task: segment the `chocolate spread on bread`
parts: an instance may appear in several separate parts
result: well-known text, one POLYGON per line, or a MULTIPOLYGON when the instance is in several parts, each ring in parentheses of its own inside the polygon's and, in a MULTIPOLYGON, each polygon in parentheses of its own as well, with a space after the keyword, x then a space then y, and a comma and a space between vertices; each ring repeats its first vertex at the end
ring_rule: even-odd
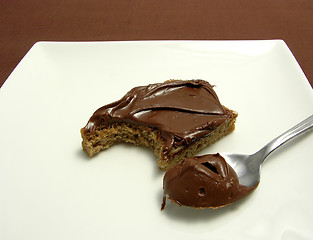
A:
POLYGON ((256 186, 250 188, 239 184, 238 178, 235 172, 226 162, 220 154, 207 154, 209 155, 198 156, 191 158, 187 158, 173 167, 169 168, 164 176, 163 182, 164 194, 162 206, 162 210, 165 206, 166 196, 167 194, 169 199, 178 204, 198 208, 206 208, 204 207, 215 208, 225 206, 237 201, 248 195, 256 186))
MULTIPOLYGON (((201 80, 189 80, 185 81, 177 80, 172 80, 162 83, 151 84, 146 86, 135 87, 131 90, 121 99, 117 101, 99 108, 91 117, 85 128, 82 129, 82 137, 86 136, 97 130, 118 124, 128 124, 132 126, 144 126, 150 129, 159 131, 163 142, 163 146, 161 152, 161 159, 171 158, 173 154, 177 154, 173 149, 181 148, 184 149, 200 139, 209 135, 222 125, 233 120, 225 130, 218 134, 222 136, 216 136, 214 142, 234 129, 234 124, 237 114, 221 105, 212 85, 205 81, 201 80)), ((83 143, 84 149, 90 148, 100 143, 85 144, 83 143)), ((204 148, 208 143, 203 143, 204 148)), ((188 156, 193 156, 194 152, 188 156)))

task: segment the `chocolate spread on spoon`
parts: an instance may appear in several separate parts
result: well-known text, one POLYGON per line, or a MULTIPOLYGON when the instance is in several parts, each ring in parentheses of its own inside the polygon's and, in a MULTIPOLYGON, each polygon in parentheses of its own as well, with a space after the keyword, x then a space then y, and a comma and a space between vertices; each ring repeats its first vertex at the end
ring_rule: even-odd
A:
POLYGON ((258 183, 256 186, 250 188, 239 184, 237 175, 233 169, 228 165, 223 157, 219 154, 210 154, 191 158, 187 158, 178 164, 167 170, 163 180, 164 196, 161 210, 164 210, 167 194, 169 199, 178 204, 198 208, 203 208, 207 207, 212 208, 216 208, 228 205, 241 199, 246 196, 257 187, 258 183))

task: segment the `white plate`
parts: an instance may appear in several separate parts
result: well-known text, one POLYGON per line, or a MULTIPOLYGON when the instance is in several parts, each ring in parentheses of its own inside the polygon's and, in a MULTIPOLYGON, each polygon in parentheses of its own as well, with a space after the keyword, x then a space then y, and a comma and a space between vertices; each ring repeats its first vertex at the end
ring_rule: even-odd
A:
POLYGON ((178 79, 198 78, 207 80, 214 85, 222 103, 239 112, 236 131, 205 150, 203 153, 228 152, 252 153, 272 139, 313 113, 313 92, 306 78, 286 44, 280 40, 262 41, 158 41, 136 42, 40 42, 34 45, 7 80, 0 91, 0 240, 27 239, 171 239, 313 239, 313 188, 312 179, 313 161, 312 134, 301 137, 271 155, 262 168, 261 182, 257 190, 245 200, 219 210, 197 210, 168 203, 164 211, 160 211, 162 196, 162 172, 158 170, 154 155, 148 149, 121 144, 102 152, 90 160, 81 149, 80 129, 86 124, 90 116, 98 107, 120 98, 133 87, 158 82, 173 78, 178 79))

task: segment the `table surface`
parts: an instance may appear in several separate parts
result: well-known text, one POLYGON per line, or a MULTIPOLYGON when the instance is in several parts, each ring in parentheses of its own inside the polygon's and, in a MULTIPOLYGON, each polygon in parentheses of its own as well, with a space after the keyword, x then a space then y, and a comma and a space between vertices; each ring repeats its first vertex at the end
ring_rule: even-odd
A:
POLYGON ((282 39, 287 43, 312 86, 313 86, 313 0, 239 0, 235 1, 219 0, 161 0, 157 1, 149 0, 65 0, 1 0, 0 5, 0 87, 3 84, 15 67, 36 41, 112 41, 135 40, 201 40, 282 39))

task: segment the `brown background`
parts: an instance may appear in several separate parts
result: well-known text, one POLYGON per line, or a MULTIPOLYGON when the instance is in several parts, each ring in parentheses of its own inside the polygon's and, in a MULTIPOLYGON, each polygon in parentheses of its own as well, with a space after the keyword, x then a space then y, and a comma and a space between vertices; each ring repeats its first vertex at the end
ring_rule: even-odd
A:
POLYGON ((14 69, 14 68, 35 42, 44 40, 55 41, 116 40, 203 40, 246 39, 283 39, 290 48, 313 87, 313 0, 307 0, 181 0, 0 0, 0 87, 14 69))

